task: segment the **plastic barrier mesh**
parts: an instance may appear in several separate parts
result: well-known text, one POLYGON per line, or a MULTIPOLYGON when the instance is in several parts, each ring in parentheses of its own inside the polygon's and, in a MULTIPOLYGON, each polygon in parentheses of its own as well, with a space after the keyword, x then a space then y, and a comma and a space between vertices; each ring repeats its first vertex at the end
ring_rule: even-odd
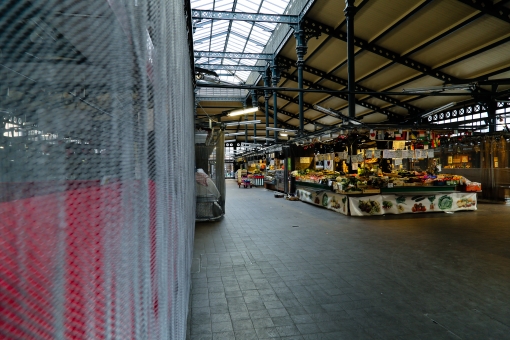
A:
POLYGON ((186 333, 195 211, 193 115, 194 107, 192 76, 188 43, 189 25, 185 1, 121 0, 5 0, 0 5, 0 339, 185 339, 186 333))

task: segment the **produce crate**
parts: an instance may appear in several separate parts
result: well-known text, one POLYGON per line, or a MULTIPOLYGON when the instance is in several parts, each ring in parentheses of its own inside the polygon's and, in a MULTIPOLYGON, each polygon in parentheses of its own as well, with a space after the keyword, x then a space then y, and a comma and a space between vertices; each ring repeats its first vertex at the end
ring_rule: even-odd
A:
POLYGON ((473 182, 471 182, 466 184, 466 188, 465 191, 472 192, 477 192, 482 190, 481 187, 481 183, 473 182))

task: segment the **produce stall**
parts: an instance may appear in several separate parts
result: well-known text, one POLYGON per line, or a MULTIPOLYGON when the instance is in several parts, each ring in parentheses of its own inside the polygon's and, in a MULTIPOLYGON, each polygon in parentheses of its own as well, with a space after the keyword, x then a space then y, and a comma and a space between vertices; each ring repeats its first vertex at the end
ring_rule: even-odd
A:
POLYGON ((414 213, 439 212, 450 212, 477 209, 477 192, 481 191, 480 184, 472 182, 461 176, 447 174, 432 176, 426 173, 421 173, 404 171, 378 176, 342 175, 337 176, 336 172, 322 173, 318 171, 294 172, 299 179, 297 183, 297 195, 300 200, 348 215, 357 216, 414 213))

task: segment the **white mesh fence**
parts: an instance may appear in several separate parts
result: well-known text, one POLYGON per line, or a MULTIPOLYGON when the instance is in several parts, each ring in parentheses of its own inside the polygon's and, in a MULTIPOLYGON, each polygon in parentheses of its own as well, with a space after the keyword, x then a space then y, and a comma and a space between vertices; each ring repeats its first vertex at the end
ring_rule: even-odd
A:
POLYGON ((0 3, 0 339, 185 339, 195 214, 193 113, 194 109, 193 88, 188 41, 188 20, 185 1, 141 0, 124 1, 116 0, 8 0, 0 3))

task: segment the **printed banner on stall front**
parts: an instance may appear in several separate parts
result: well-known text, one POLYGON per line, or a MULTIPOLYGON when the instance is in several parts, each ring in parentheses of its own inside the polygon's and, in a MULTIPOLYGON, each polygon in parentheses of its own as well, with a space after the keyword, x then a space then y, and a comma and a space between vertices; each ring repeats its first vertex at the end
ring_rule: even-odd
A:
POLYGON ((322 202, 327 204, 325 207, 336 212, 343 213, 341 214, 348 215, 349 211, 348 202, 348 197, 345 195, 335 193, 331 192, 327 192, 329 193, 324 193, 322 198, 322 202), (324 198, 327 197, 327 200, 324 198))
POLYGON ((360 216, 381 215, 385 214, 382 208, 382 195, 372 195, 374 196, 358 197, 349 197, 349 202, 350 212, 352 216, 360 216))
MULTIPOLYGON (((368 206, 363 203, 355 203, 354 199, 364 201, 378 201, 380 196, 381 214, 395 214, 414 213, 437 212, 450 212, 464 210, 477 210, 477 204, 476 193, 468 193, 458 192, 445 194, 441 193, 427 193, 411 195, 376 195, 363 197, 351 198, 351 215, 355 216, 376 215, 377 208, 368 213, 368 206)), ((370 203, 373 207, 376 204, 370 203)))
POLYGON ((297 190, 297 195, 300 200, 304 202, 311 203, 343 214, 348 215, 349 211, 348 206, 348 198, 346 195, 338 194, 333 192, 325 191, 319 191, 307 190, 301 188, 297 190))
POLYGON ((315 194, 314 192, 302 189, 298 189, 297 188, 296 193, 298 197, 301 201, 310 203, 314 203, 315 194))

